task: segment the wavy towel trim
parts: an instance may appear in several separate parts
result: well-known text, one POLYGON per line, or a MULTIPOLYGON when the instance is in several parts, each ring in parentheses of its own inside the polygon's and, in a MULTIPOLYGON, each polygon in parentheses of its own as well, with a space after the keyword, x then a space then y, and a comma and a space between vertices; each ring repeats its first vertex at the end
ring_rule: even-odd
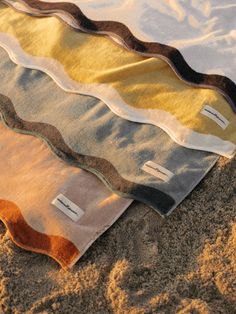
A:
POLYGON ((112 190, 124 197, 137 200, 145 203, 157 211, 163 216, 169 214, 176 206, 174 199, 167 194, 154 188, 134 183, 122 178, 113 165, 108 161, 102 158, 84 155, 74 152, 65 142, 59 131, 54 126, 44 123, 31 122, 25 121, 19 118, 10 99, 5 96, 0 94, 0 112, 6 125, 13 129, 18 130, 23 133, 28 133, 33 134, 42 138, 49 144, 56 155, 70 163, 90 171, 96 175, 112 190))
POLYGON ((117 115, 130 121, 144 123, 148 123, 159 127, 165 131, 175 142, 182 146, 189 148, 212 152, 230 158, 234 156, 236 148, 235 144, 210 134, 203 134, 194 131, 186 127, 177 120, 175 116, 163 110, 157 109, 138 109, 126 104, 117 91, 112 87, 106 84, 81 84, 78 82, 73 80, 68 76, 63 67, 59 62, 53 59, 53 63, 46 58, 32 56, 25 52, 14 37, 4 33, 0 33, 0 46, 6 50, 12 61, 24 67, 43 71, 47 74, 65 91, 70 92, 93 96, 101 100, 117 115))
POLYGON ((172 68, 179 77, 187 83, 217 90, 222 94, 223 94, 231 106, 234 112, 236 113, 236 84, 230 79, 224 76, 213 74, 205 74, 194 71, 188 64, 178 49, 165 44, 150 42, 145 42, 138 39, 133 35, 129 28, 120 22, 112 21, 95 21, 85 16, 78 6, 72 3, 55 2, 51 3, 34 0, 17 0, 41 15, 47 15, 53 13, 63 13, 71 16, 76 26, 76 28, 86 32, 104 34, 117 37, 127 48, 145 56, 152 57, 159 57, 165 60, 172 68))
POLYGON ((48 234, 41 233, 35 230, 29 225, 27 223, 21 213, 20 209, 17 205, 12 202, 5 200, 0 200, 0 218, 5 225, 9 232, 11 238, 14 243, 23 249, 47 255, 51 257, 59 263, 63 269, 67 270, 67 269, 71 268, 78 259, 80 255, 80 252, 72 242, 60 236, 46 235, 48 234))

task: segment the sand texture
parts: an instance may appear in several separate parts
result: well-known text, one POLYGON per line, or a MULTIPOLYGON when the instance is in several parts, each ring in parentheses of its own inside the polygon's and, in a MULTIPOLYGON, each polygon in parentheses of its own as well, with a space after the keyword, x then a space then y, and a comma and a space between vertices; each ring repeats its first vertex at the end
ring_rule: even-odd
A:
POLYGON ((236 159, 230 161, 222 158, 206 178, 169 218, 163 219, 155 212, 142 204, 134 203, 112 228, 107 231, 87 252, 77 264, 71 272, 65 272, 50 258, 45 256, 28 252, 16 247, 9 238, 4 225, 0 223, 0 312, 17 314, 26 313, 81 313, 99 313, 103 314, 110 313, 165 313, 169 314, 174 313, 182 314, 193 313, 236 313, 236 223, 235 219, 236 207, 236 159))

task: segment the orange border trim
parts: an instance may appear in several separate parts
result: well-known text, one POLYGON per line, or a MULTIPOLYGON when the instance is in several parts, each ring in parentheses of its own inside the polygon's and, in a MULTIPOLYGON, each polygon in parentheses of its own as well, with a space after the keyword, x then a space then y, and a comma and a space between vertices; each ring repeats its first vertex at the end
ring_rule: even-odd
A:
POLYGON ((5 200, 0 199, 0 218, 8 230, 11 238, 14 243, 18 246, 26 250, 27 250, 47 255, 51 257, 59 263, 63 269, 67 270, 72 267, 73 263, 77 260, 80 253, 76 246, 70 241, 60 236, 56 236, 48 235, 41 233, 35 230, 27 223, 22 215, 20 210, 18 206, 12 202, 5 200))

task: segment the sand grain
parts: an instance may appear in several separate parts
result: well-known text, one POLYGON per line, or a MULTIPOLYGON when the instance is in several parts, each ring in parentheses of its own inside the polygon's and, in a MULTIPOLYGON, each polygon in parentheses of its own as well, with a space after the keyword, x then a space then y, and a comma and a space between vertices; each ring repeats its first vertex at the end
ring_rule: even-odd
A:
POLYGON ((236 159, 230 162, 222 158, 214 169, 189 197, 178 208, 168 219, 163 220, 152 210, 141 204, 133 204, 116 224, 98 240, 69 273, 62 271, 56 263, 48 257, 24 251, 18 248, 12 243, 7 234, 4 226, 0 223, 0 309, 5 313, 87 313, 118 313, 130 313, 134 314, 145 313, 176 313, 180 314, 195 313, 235 313, 236 305, 236 222, 235 218, 236 208, 236 159))

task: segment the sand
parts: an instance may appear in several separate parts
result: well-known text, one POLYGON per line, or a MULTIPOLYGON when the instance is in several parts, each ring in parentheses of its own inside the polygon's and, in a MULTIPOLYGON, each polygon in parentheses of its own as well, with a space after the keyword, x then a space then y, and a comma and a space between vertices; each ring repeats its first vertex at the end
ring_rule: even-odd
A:
POLYGON ((181 314, 194 313, 236 313, 236 222, 235 218, 236 208, 236 159, 229 161, 222 158, 206 178, 169 218, 163 219, 151 209, 139 203, 134 203, 112 228, 107 231, 87 252, 77 264, 71 272, 65 272, 49 257, 25 251, 17 247, 11 242, 3 224, 0 225, 0 312, 7 313, 90 313, 177 313, 181 314))

